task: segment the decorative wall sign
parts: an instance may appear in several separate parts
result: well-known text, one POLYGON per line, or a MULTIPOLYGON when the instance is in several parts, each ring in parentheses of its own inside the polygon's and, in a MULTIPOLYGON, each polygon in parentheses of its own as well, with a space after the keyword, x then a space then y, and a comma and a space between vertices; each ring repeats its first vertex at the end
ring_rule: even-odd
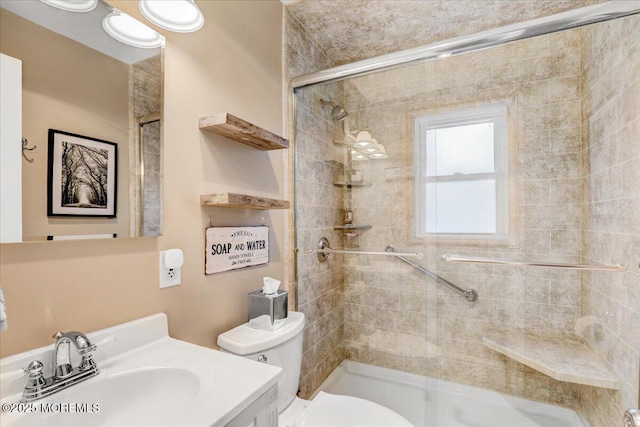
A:
POLYGON ((211 227, 206 230, 205 265, 205 275, 269 263, 269 227, 264 226, 248 227, 211 227))
POLYGON ((48 152, 48 193, 47 216, 56 216, 116 217, 117 178, 117 145, 111 142, 61 131, 49 129, 48 152))

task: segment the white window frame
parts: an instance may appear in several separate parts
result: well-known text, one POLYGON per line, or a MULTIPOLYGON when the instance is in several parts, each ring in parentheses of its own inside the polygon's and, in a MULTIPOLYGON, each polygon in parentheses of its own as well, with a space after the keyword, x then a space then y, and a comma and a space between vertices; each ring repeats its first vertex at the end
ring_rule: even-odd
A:
POLYGON ((500 103, 433 114, 420 115, 414 118, 414 175, 415 185, 414 232, 417 237, 422 238, 430 236, 454 240, 485 241, 509 241, 509 163, 510 156, 508 138, 508 107, 506 103, 500 103), (483 180, 489 178, 495 178, 496 186, 496 233, 427 233, 426 226, 426 187, 428 182, 433 182, 483 180), (494 173, 485 173, 427 177, 427 130, 486 122, 492 121, 494 125, 494 173))

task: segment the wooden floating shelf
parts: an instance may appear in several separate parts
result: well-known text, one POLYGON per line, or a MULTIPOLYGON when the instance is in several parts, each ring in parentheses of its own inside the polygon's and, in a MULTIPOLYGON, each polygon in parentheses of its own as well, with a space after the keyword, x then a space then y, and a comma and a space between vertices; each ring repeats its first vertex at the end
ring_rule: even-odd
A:
POLYGON ((482 338, 485 346, 543 373, 557 380, 561 381, 611 389, 619 389, 619 382, 616 376, 612 374, 601 360, 597 353, 578 340, 565 338, 561 339, 553 339, 532 334, 506 334, 490 336, 482 338))
POLYGON ((370 183, 362 182, 335 182, 332 184, 336 187, 352 188, 363 187, 369 187, 373 184, 370 183))
POLYGON ((201 195, 200 197, 202 206, 233 208, 239 208, 260 210, 281 209, 290 209, 290 201, 255 196, 233 193, 217 193, 215 194, 201 195))
POLYGON ((212 132, 223 136, 235 141, 260 150, 268 150, 285 149, 289 148, 289 141, 282 137, 255 125, 228 113, 225 112, 199 118, 199 128, 202 130, 212 132))

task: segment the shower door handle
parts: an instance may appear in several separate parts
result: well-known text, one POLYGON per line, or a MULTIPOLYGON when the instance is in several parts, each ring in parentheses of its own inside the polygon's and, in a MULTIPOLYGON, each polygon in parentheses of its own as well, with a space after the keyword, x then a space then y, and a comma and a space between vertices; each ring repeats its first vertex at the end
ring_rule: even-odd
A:
POLYGON ((625 412, 624 419, 624 427, 640 427, 640 410, 636 409, 630 409, 625 412))

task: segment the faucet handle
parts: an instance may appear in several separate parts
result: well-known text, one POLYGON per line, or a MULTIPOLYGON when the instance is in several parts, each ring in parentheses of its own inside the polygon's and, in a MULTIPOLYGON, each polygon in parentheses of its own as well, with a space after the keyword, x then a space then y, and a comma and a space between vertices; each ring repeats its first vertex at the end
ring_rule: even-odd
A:
POLYGON ((46 380, 42 372, 44 366, 41 362, 37 360, 33 360, 27 367, 23 369, 25 373, 29 375, 28 381, 24 388, 22 397, 21 402, 26 398, 30 396, 39 395, 42 389, 42 388, 46 386, 46 380))
POLYGON ((26 375, 27 374, 33 377, 38 377, 36 376, 42 375, 42 371, 44 367, 43 363, 37 360, 33 360, 26 368, 22 368, 26 375))
POLYGON ((82 334, 80 334, 75 337, 75 343, 79 354, 83 355, 89 353, 97 349, 96 344, 92 344, 88 337, 82 334))
POLYGON ((57 340, 61 338, 64 334, 63 332, 59 331, 58 331, 54 333, 52 337, 53 338, 57 340))

